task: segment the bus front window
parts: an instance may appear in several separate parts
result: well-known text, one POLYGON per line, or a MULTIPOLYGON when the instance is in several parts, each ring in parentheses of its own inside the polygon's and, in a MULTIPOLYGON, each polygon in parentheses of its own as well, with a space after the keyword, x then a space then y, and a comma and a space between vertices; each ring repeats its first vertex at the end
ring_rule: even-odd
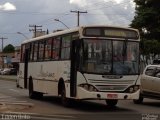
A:
POLYGON ((100 40, 84 39, 80 50, 80 70, 84 72, 102 74, 110 74, 119 75, 138 74, 138 66, 139 58, 138 54, 139 50, 139 43, 137 42, 133 42, 113 40, 100 40))
POLYGON ((84 54, 79 55, 81 56, 81 61, 82 71, 96 73, 103 73, 105 72, 106 74, 110 74, 112 65, 112 48, 111 41, 109 40, 91 40, 85 39, 83 43, 82 52, 84 54))
POLYGON ((125 74, 123 75, 132 74, 138 74, 139 70, 138 72, 139 55, 138 57, 139 53, 139 46, 137 42, 120 41, 113 41, 113 74, 125 74))

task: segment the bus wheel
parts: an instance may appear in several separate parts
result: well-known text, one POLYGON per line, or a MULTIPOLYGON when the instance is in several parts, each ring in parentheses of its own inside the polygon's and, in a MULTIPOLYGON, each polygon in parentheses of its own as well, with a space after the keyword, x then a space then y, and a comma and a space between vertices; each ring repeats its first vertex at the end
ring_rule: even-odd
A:
POLYGON ((119 100, 113 99, 107 99, 106 102, 107 106, 111 107, 115 107, 117 105, 118 101, 119 100))
POLYGON ((39 99, 43 97, 43 94, 39 92, 34 91, 33 88, 33 82, 32 77, 29 77, 29 98, 34 99, 39 99))
POLYGON ((16 87, 19 88, 20 88, 19 84, 16 84, 16 87))
POLYGON ((66 107, 70 107, 70 99, 68 98, 66 98, 66 92, 64 84, 61 92, 61 99, 62 105, 66 107))
POLYGON ((142 103, 144 98, 143 98, 141 94, 139 97, 139 99, 135 99, 133 100, 134 104, 141 104, 142 103))

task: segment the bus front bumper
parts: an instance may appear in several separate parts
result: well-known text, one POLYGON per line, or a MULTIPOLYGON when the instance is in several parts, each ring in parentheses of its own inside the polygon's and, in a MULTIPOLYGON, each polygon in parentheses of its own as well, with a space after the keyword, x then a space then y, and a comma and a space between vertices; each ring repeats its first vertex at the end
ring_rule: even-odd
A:
POLYGON ((123 99, 130 100, 137 99, 139 98, 140 90, 140 89, 133 93, 127 93, 111 92, 91 92, 84 89, 80 87, 76 88, 78 89, 77 91, 77 95, 76 99, 87 99, 85 100, 90 99, 95 99, 99 100, 112 99, 125 100, 123 99))

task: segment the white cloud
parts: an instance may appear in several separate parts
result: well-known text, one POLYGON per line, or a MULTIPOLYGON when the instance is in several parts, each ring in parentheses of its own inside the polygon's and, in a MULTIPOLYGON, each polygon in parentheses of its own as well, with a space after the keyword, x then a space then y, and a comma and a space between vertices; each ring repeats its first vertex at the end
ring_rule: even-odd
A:
POLYGON ((131 22, 134 16, 135 8, 134 0, 4 0, 9 2, 1 3, 0 4, 0 12, 4 14, 0 14, 0 26, 4 29, 0 29, 0 35, 9 39, 4 42, 4 46, 12 41, 12 44, 17 45, 19 45, 23 40, 23 36, 15 34, 19 31, 25 34, 26 36, 31 37, 32 32, 29 32, 29 24, 42 25, 44 30, 48 29, 50 32, 57 29, 65 29, 64 25, 58 22, 54 21, 54 19, 58 19, 62 21, 64 23, 70 28, 77 26, 77 15, 69 11, 74 10, 86 11, 89 13, 85 14, 80 14, 80 25, 109 25, 124 26, 128 26, 131 22), (8 10, 12 11, 18 9, 18 11, 12 12, 3 12, 8 10), (10 34, 11 33, 16 33, 14 34, 10 34))
POLYGON ((16 10, 16 6, 15 6, 12 4, 8 2, 2 5, 0 5, 0 10, 9 11, 11 11, 16 10))
MULTIPOLYGON (((70 0, 71 5, 72 4, 76 4, 80 6, 86 5, 91 2, 93 1, 87 0, 70 0)), ((122 3, 123 2, 125 1, 123 0, 97 0, 97 2, 114 2, 118 4, 122 3)))
POLYGON ((103 0, 101 1, 110 2, 114 2, 118 4, 122 3, 124 0, 103 0))
POLYGON ((73 4, 78 5, 82 7, 86 5, 87 5, 87 0, 70 0, 70 4, 73 4))
MULTIPOLYGON (((124 26, 128 26, 133 18, 135 9, 135 5, 133 1, 134 0, 69 0, 70 2, 70 4, 78 6, 81 9, 86 10, 89 12, 87 13, 95 14, 95 16, 90 16, 87 18, 86 16, 86 19, 92 19, 92 21, 95 21, 95 23, 105 24, 114 25, 124 26)), ((89 21, 91 21, 90 20, 86 20, 89 21)))
POLYGON ((118 4, 119 4, 125 0, 113 0, 118 4))

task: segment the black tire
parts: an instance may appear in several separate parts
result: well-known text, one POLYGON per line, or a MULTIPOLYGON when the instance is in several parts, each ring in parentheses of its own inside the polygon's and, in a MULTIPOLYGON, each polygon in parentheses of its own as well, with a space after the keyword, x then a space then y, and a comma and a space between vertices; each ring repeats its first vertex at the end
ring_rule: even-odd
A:
POLYGON ((33 81, 31 76, 29 79, 29 98, 34 99, 41 99, 43 97, 43 93, 37 92, 33 90, 33 81))
POLYGON ((137 99, 133 100, 134 104, 141 104, 142 103, 144 98, 143 98, 141 94, 139 97, 139 99, 137 99))
POLYGON ((18 89, 20 87, 17 83, 16 86, 18 89))
POLYGON ((17 79, 16 81, 16 87, 19 88, 20 87, 17 79))
POLYGON ((63 85, 62 88, 61 95, 61 99, 62 105, 66 107, 70 107, 71 106, 70 99, 68 98, 66 98, 66 94, 65 85, 63 85))
POLYGON ((16 80, 16 87, 19 88, 20 87, 18 82, 16 80))
POLYGON ((118 101, 119 100, 113 99, 107 99, 106 102, 107 106, 111 107, 115 107, 117 105, 118 101))

